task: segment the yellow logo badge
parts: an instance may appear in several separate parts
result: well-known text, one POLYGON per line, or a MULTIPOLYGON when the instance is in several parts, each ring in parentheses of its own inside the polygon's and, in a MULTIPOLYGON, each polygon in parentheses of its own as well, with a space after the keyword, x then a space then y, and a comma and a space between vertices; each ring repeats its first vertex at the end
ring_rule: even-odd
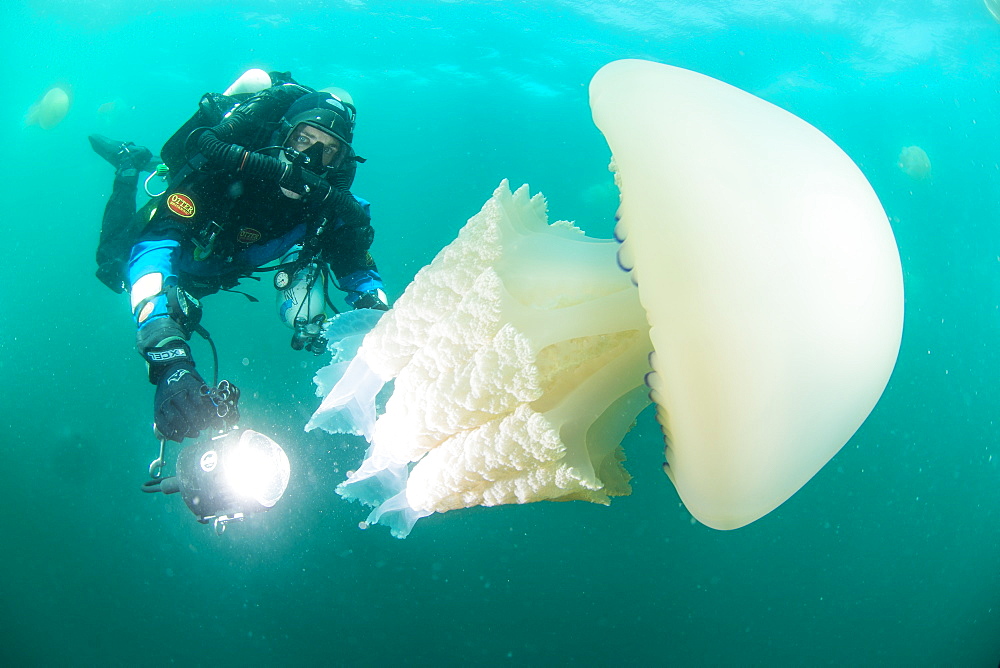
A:
POLYGON ((188 195, 181 193, 172 193, 167 200, 167 207, 175 214, 183 218, 190 218, 194 216, 196 212, 196 208, 194 202, 188 195))

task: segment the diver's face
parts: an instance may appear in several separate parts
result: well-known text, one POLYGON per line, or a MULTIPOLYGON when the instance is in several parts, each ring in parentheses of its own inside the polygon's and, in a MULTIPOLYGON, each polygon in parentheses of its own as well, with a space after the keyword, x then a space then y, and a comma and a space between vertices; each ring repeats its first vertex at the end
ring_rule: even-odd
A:
POLYGON ((290 135, 289 146, 302 153, 317 143, 323 145, 322 164, 327 167, 336 159, 341 149, 341 143, 331 135, 312 126, 302 123, 297 126, 290 135))

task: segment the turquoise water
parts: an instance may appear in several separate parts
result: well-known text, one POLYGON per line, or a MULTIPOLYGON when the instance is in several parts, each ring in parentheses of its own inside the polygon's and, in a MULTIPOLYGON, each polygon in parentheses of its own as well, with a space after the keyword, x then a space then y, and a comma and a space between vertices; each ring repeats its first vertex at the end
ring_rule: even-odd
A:
POLYGON ((570 665, 790 665, 995 666, 1000 658, 1000 452, 998 441, 1000 314, 1000 90, 1000 27, 979 0, 740 0, 485 2, 74 2, 9 2, 0 12, 6 90, 0 99, 6 284, 0 292, 0 475, 6 500, 0 515, 0 663, 7 665, 570 665), (590 120, 585 85, 601 64, 622 57, 648 58, 705 72, 766 98, 813 123, 840 144, 865 171, 892 221, 904 267, 907 312, 900 361, 879 405, 857 435, 810 483, 777 511, 744 529, 720 533, 693 522, 659 469, 662 445, 647 413, 625 441, 635 491, 608 507, 571 503, 457 511, 424 519, 404 542, 377 528, 357 530, 365 511, 338 498, 332 489, 362 457, 360 441, 300 431, 316 404, 311 377, 320 360, 292 350, 273 312, 271 287, 250 285, 263 305, 229 294, 207 299, 205 322, 219 343, 223 375, 241 384, 246 420, 286 445, 294 472, 280 506, 219 536, 194 521, 180 500, 138 492, 157 447, 149 432, 151 391, 135 351, 127 301, 93 279, 93 251, 111 174, 85 142, 92 132, 159 146, 190 113, 202 92, 222 89, 248 67, 289 70, 305 84, 345 86, 359 103, 358 151, 367 158, 353 190, 374 202, 377 259, 394 298, 505 178, 546 193, 552 218, 572 219, 594 236, 610 236, 615 201, 608 191, 608 149, 590 120), (63 122, 48 132, 22 123, 28 108, 54 84, 71 88, 73 106, 63 122), (933 163, 930 179, 914 180, 896 166, 901 148, 920 145, 933 163))

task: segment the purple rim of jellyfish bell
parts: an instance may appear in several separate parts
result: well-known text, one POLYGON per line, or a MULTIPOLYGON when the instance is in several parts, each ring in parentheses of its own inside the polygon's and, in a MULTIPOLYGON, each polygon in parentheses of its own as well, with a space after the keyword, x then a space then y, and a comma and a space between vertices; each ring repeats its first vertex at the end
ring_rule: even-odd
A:
POLYGON ((616 260, 619 266, 623 271, 630 272, 632 271, 633 267, 625 265, 622 260, 621 253, 620 248, 616 255, 616 260))

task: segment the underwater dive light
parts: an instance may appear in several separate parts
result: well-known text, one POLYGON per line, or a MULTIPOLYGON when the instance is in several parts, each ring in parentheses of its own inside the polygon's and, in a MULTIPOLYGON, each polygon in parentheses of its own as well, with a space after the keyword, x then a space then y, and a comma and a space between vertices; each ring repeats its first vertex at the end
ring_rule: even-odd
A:
POLYGON ((217 532, 221 534, 228 522, 242 520, 247 515, 267 511, 282 497, 290 477, 290 463, 284 450, 271 438, 250 429, 231 431, 185 447, 178 455, 174 476, 158 478, 155 472, 162 464, 162 454, 150 467, 152 478, 144 484, 143 491, 170 494, 180 492, 186 504, 202 523, 213 522, 217 532))

